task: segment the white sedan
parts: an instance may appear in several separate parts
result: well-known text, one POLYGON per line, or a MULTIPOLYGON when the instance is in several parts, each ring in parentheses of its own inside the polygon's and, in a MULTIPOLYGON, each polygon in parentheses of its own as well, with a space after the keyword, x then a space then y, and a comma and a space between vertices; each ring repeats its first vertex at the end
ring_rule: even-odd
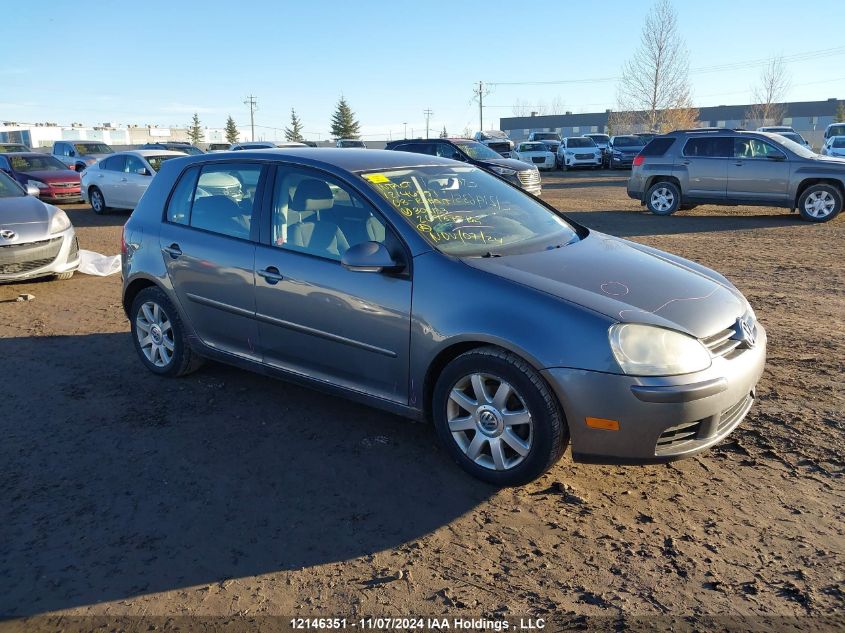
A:
POLYGON ((582 166, 597 169, 602 166, 602 154, 601 150, 593 139, 588 137, 568 137, 563 139, 558 149, 557 156, 558 163, 561 169, 565 170, 571 168, 582 166))
POLYGON ((823 155, 835 157, 845 157, 845 136, 833 136, 828 138, 821 150, 821 154, 823 155))
POLYGON ((136 150, 111 154, 84 170, 81 176, 81 193, 84 200, 90 204, 95 213, 102 214, 111 209, 134 209, 163 162, 172 158, 185 157, 186 153, 163 150, 136 150))
POLYGON ((548 146, 542 142, 524 142, 519 144, 511 154, 511 158, 536 166, 539 169, 551 170, 555 168, 555 154, 549 150, 548 146))

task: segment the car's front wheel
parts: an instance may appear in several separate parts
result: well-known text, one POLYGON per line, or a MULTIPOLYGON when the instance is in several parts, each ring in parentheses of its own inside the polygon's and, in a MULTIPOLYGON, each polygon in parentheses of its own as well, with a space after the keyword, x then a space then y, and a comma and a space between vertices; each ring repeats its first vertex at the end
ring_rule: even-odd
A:
POLYGON ((819 223, 828 221, 834 218, 843 208, 843 196, 841 191, 835 187, 825 184, 817 184, 807 188, 799 198, 798 207, 801 217, 807 221, 819 223))
POLYGON ((143 364, 152 372, 162 376, 175 377, 193 372, 202 364, 202 360, 191 348, 188 343, 184 326, 178 313, 164 292, 159 287, 148 287, 138 293, 132 303, 130 324, 133 342, 143 364))
POLYGON ((646 197, 646 201, 647 207, 652 213, 665 216, 674 213, 680 207, 681 197, 680 191, 677 185, 668 181, 660 181, 651 186, 648 191, 646 197))
POLYGON ((96 187, 92 187, 89 192, 89 198, 91 206, 94 212, 99 215, 107 213, 109 209, 106 205, 104 197, 101 191, 96 187))
POLYGON ((433 419, 439 439, 459 465, 475 477, 499 486, 522 485, 534 479, 550 468, 561 456, 569 440, 568 428, 558 401, 545 380, 525 360, 498 348, 486 347, 467 352, 454 359, 442 372, 435 386, 433 401, 433 419))

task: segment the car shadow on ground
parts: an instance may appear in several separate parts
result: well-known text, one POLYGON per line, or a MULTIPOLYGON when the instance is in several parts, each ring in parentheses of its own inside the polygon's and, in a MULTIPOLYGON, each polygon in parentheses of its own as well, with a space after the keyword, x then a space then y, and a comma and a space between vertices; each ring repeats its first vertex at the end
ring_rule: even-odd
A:
POLYGON ((784 209, 770 213, 751 215, 732 214, 723 207, 713 207, 715 211, 699 208, 687 211, 683 211, 671 216, 658 216, 646 211, 617 210, 609 211, 564 211, 565 215, 575 221, 593 229, 620 237, 631 237, 761 229, 762 228, 782 228, 788 226, 797 226, 810 227, 814 224, 801 220, 799 215, 784 209))
POLYGON ((562 190, 582 188, 605 187, 612 188, 614 187, 625 188, 628 180, 628 176, 617 176, 606 172, 592 171, 583 173, 575 173, 568 171, 566 172, 556 172, 558 177, 564 179, 555 182, 543 181, 542 186, 543 190, 562 190))
POLYGON ((0 496, 0 616, 30 615, 235 578, 365 557, 419 538, 483 503, 495 490, 465 475, 437 447, 430 427, 245 371, 211 363, 187 378, 172 380, 155 377, 141 367, 128 334, 98 334, 81 336, 0 338, 0 357, 14 360, 14 368, 0 385, 4 411, 0 419, 0 459, 4 473, 0 496))
POLYGON ((75 228, 92 227, 123 226, 126 222, 131 214, 131 210, 111 210, 104 214, 99 215, 94 212, 91 207, 85 204, 77 205, 62 205, 62 208, 67 214, 75 228))

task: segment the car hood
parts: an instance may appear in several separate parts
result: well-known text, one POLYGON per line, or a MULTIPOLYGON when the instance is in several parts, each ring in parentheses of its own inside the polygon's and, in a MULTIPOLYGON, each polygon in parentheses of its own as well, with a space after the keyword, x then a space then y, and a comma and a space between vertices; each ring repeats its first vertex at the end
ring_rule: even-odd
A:
POLYGON ((510 168, 518 171, 522 171, 528 169, 533 169, 532 167, 528 166, 523 162, 515 159, 505 158, 504 157, 500 159, 487 159, 476 161, 478 164, 485 165, 492 165, 510 168))
POLYGON ((613 151, 621 152, 627 154, 631 153, 635 154, 641 152, 645 146, 626 146, 624 147, 613 147, 613 151))
POLYGON ((69 170, 37 170, 22 172, 18 172, 28 177, 46 183, 63 182, 79 182, 80 176, 77 171, 69 170))
MULTIPOLYGON (((9 198, 0 198, 0 229, 11 229, 18 235, 11 243, 17 243, 34 239, 44 239, 47 235, 48 227, 52 212, 52 208, 35 197, 27 196, 9 198)), ((0 245, 8 243, 0 237, 0 245)))
POLYGON ((834 155, 817 155, 815 160, 839 167, 845 167, 845 160, 841 157, 845 155, 845 149, 836 149, 828 151, 834 152, 834 155))
POLYGON ((684 332, 699 338, 709 336, 727 327, 746 312, 746 302, 740 293, 726 282, 720 280, 718 274, 679 258, 617 238, 592 231, 584 240, 563 247, 527 254, 485 258, 468 258, 463 261, 468 265, 527 286, 589 309, 621 322, 647 323, 684 332))

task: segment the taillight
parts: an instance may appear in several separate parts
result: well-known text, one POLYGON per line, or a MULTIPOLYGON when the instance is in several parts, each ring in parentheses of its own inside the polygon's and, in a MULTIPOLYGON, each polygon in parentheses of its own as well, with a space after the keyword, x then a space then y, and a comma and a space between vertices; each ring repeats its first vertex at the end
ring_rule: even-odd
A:
POLYGON ((643 155, 639 154, 634 158, 633 162, 633 166, 641 166, 644 162, 645 158, 643 155))

